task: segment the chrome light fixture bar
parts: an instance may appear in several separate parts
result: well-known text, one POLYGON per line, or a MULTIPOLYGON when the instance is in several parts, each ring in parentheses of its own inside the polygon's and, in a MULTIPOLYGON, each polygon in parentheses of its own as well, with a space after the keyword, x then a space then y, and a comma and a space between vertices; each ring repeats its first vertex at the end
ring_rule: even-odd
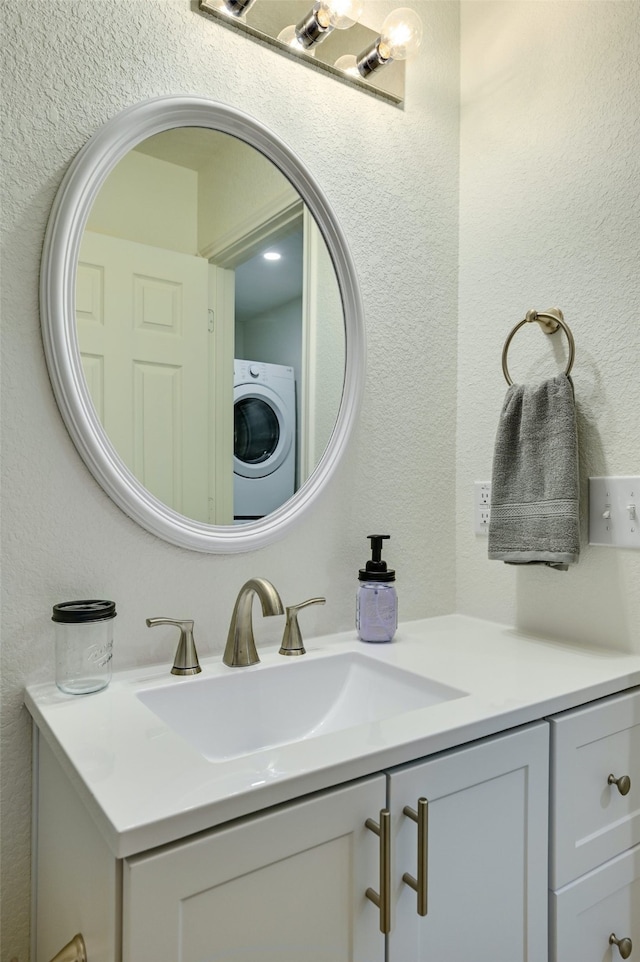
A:
POLYGON ((329 74, 341 82, 394 104, 402 104, 404 97, 405 63, 402 58, 403 46, 388 26, 391 14, 379 31, 364 25, 360 18, 362 9, 366 10, 365 0, 282 0, 275 4, 267 0, 198 0, 199 11, 223 25, 311 67, 329 74))

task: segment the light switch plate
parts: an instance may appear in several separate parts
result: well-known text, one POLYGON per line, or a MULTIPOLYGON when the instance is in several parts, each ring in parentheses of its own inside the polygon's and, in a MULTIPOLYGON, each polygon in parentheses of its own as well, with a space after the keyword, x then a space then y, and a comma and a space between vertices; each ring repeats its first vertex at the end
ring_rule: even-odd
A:
POLYGON ((640 549, 640 477, 597 477, 589 478, 589 544, 640 549))

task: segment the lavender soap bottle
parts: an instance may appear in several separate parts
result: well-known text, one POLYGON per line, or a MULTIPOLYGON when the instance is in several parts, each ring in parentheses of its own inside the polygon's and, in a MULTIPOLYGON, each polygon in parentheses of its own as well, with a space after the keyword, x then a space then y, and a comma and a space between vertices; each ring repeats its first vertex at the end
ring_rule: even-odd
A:
POLYGON ((395 579, 395 570, 387 568, 387 564, 381 557, 383 540, 388 540, 390 535, 372 535, 368 537, 371 542, 372 559, 366 562, 365 568, 359 570, 360 585, 357 593, 356 614, 356 626, 360 640, 374 643, 389 642, 393 639, 397 626, 397 594, 393 583, 395 579))

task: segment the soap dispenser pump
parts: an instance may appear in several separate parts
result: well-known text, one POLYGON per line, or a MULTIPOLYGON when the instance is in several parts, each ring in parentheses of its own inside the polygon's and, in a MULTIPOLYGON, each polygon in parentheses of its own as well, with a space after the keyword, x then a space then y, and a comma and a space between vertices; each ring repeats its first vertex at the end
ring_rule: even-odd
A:
POLYGON ((367 642, 391 642, 397 627, 397 594, 393 583, 395 579, 395 570, 387 568, 387 563, 382 560, 382 542, 389 539, 390 535, 370 535, 372 558, 366 562, 365 568, 359 570, 359 579, 360 583, 357 594, 356 617, 356 626, 360 640, 367 642))

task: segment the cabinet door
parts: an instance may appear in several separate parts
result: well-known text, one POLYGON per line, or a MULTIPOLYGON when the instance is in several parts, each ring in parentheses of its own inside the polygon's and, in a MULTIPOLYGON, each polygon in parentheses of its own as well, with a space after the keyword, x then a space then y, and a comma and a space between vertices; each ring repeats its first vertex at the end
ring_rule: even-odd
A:
POLYGON ((379 929, 378 908, 364 896, 367 888, 379 889, 379 839, 365 827, 366 818, 377 820, 385 802, 386 779, 380 775, 236 822, 229 826, 126 861, 123 880, 123 962, 354 962, 384 962, 384 938, 379 929))
POLYGON ((629 958, 628 951, 630 947, 624 940, 631 940, 633 961, 640 943, 640 844, 560 890, 550 894, 550 911, 554 949, 551 956, 552 962, 618 962, 622 958, 629 958), (619 947, 609 942, 612 935, 621 943, 619 947))
POLYGON ((396 914, 390 937, 389 962, 547 962, 548 725, 542 723, 390 772, 390 802, 395 859, 393 885, 396 914), (417 915, 417 894, 402 878, 407 872, 417 881, 418 839, 416 822, 404 812, 406 805, 417 813, 419 798, 428 799, 427 856, 427 915, 417 915))

